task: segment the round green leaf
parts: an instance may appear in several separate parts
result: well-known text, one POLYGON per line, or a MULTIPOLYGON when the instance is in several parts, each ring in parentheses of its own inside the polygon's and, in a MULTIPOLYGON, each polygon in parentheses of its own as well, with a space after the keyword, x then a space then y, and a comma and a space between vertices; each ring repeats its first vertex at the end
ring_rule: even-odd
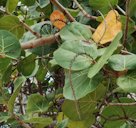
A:
POLYGON ((135 71, 131 73, 129 73, 126 75, 118 78, 117 81, 117 85, 126 92, 136 92, 136 72, 135 71))
POLYGON ((122 71, 126 70, 135 69, 136 67, 136 55, 123 55, 118 54, 111 56, 108 62, 110 63, 108 63, 113 70, 118 71, 122 71))
POLYGON ((21 38, 25 31, 24 27, 22 26, 18 18, 15 16, 7 15, 9 16, 5 16, 0 19, 0 29, 4 29, 9 31, 16 35, 19 39, 21 38))
POLYGON ((11 33, 5 30, 0 30, 0 56, 3 56, 4 58, 4 56, 15 59, 19 57, 21 52, 21 47, 19 42, 15 36, 11 33))
POLYGON ((64 68, 69 69, 71 68, 73 70, 80 70, 90 67, 93 62, 93 60, 97 58, 97 48, 95 44, 88 44, 82 41, 67 41, 63 43, 59 49, 57 49, 54 53, 54 57, 57 63, 64 68))
POLYGON ((99 99, 101 99, 105 94, 106 88, 102 85, 100 86, 96 89, 96 90, 84 97, 77 101, 65 100, 64 105, 63 103, 62 110, 63 112, 69 119, 74 120, 85 120, 90 119, 92 120, 92 124, 93 122, 94 117, 93 112, 95 112, 97 103, 99 99))
POLYGON ((91 38, 92 34, 89 28, 86 28, 88 27, 82 24, 77 22, 72 22, 74 23, 71 23, 65 27, 60 31, 60 36, 63 41, 72 40, 89 40, 91 38))
POLYGON ((91 79, 87 77, 88 69, 86 70, 76 72, 72 72, 71 77, 71 81, 70 78, 69 73, 66 74, 65 77, 66 75, 65 80, 65 85, 63 89, 63 94, 66 99, 75 100, 73 93, 73 89, 75 91, 74 92, 76 99, 77 100, 85 96, 96 89, 99 84, 100 86, 100 82, 101 82, 103 77, 101 77, 103 76, 99 74, 94 77, 91 79), (72 90, 71 85, 73 88, 72 90))
POLYGON ((34 114, 34 113, 38 113, 41 112, 39 113, 46 112, 47 111, 49 107, 49 103, 48 103, 47 99, 39 94, 33 94, 29 96, 26 110, 28 114, 29 113, 34 114))

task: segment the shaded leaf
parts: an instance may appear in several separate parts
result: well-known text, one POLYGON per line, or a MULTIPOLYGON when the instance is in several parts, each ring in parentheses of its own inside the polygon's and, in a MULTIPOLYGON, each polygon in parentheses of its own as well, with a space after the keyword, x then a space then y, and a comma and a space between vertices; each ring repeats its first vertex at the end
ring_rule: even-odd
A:
POLYGON ((14 11, 18 3, 18 0, 7 0, 6 6, 6 10, 11 13, 14 11))
POLYGON ((36 61, 35 63, 36 55, 32 54, 28 56, 19 62, 18 67, 18 71, 24 75, 25 76, 30 76, 33 72, 36 66, 36 61))
MULTIPOLYGON (((108 119, 109 119, 109 121, 107 120, 104 124, 104 128, 113 128, 122 126, 126 121, 125 119, 113 120, 113 121, 111 120, 119 117, 125 117, 124 112, 125 111, 127 117, 130 118, 134 118, 135 120, 136 115, 136 111, 135 106, 108 106, 106 107, 105 107, 102 113, 102 115, 108 119)), ((135 101, 133 99, 129 99, 125 97, 123 97, 119 98, 120 102, 123 103, 130 103, 135 101)), ((114 103, 118 102, 117 100, 113 100, 114 103)), ((102 119, 102 123, 104 121, 103 117, 102 119)))
POLYGON ((38 0, 38 2, 41 8, 43 8, 47 6, 49 3, 50 5, 50 1, 48 0, 38 0))
POLYGON ((39 113, 46 112, 47 111, 49 107, 49 103, 48 103, 47 99, 39 94, 33 94, 29 96, 26 110, 28 114, 29 113, 34 114, 34 113, 38 113, 41 112, 39 113))
POLYGON ((129 15, 131 16, 135 16, 136 18, 136 1, 134 0, 130 0, 129 7, 129 15))
MULTIPOLYGON (((134 28, 135 24, 136 23, 132 20, 129 20, 128 25, 128 34, 127 32, 128 35, 132 34, 135 30, 134 28)), ((126 17, 127 16, 122 16, 121 14, 120 20, 122 24, 122 28, 124 32, 125 31, 126 17)))
POLYGON ((7 122, 7 121, 9 118, 10 117, 7 112, 0 112, 0 122, 2 123, 3 122, 7 122))
POLYGON ((99 10, 103 13, 105 14, 106 13, 110 10, 114 8, 113 7, 117 5, 118 4, 118 0, 89 0, 89 3, 92 8, 97 11, 98 10, 99 10))
POLYGON ((117 85, 126 92, 136 92, 136 73, 134 70, 133 72, 129 73, 126 75, 118 78, 117 81, 117 85))
POLYGON ((26 80, 26 78, 22 76, 20 77, 18 77, 14 83, 14 91, 8 102, 8 109, 10 113, 13 113, 14 111, 14 105, 16 98, 18 95, 22 86, 26 80))
POLYGON ((28 6, 32 6, 35 2, 37 0, 21 0, 22 4, 24 4, 28 6))

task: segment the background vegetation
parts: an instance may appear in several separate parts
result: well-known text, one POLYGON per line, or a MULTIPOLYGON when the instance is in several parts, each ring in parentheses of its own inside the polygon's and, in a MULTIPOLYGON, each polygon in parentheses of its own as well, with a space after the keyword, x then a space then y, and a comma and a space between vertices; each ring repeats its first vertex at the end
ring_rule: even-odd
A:
POLYGON ((52 0, 0 0, 0 128, 86 128, 136 128, 136 40, 136 0, 52 0))

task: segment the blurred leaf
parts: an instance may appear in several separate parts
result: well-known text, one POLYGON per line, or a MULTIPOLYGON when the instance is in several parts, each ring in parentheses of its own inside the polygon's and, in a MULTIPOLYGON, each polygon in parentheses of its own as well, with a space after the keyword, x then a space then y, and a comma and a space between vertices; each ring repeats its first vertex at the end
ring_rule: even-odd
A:
POLYGON ((8 118, 10 117, 7 112, 0 112, 0 123, 5 122, 7 122, 8 118))
MULTIPOLYGON (((129 19, 128 26, 128 35, 132 34, 135 30, 135 28, 134 30, 135 22, 131 19, 130 21, 129 19)), ((125 31, 126 17, 126 16, 121 15, 120 19, 122 24, 122 28, 124 32, 125 31)))
POLYGON ((105 14, 110 10, 114 8, 114 6, 118 5, 118 0, 89 0, 89 3, 92 8, 97 11, 98 10, 102 12, 104 14, 105 14))
POLYGON ((7 0, 6 7, 7 12, 8 12, 12 13, 15 9, 18 3, 18 0, 7 0))
POLYGON ((43 8, 47 6, 49 3, 50 5, 50 1, 48 0, 37 0, 39 4, 40 7, 43 8))
POLYGON ((12 73, 12 65, 9 65, 3 74, 2 79, 2 80, 4 84, 10 82, 10 77, 12 73))
POLYGON ((36 66, 36 61, 35 63, 36 55, 32 54, 26 57, 22 60, 19 62, 18 67, 18 71, 24 75, 25 76, 30 76, 33 72, 36 66))
POLYGON ((65 25, 67 26, 63 28, 60 32, 60 36, 63 41, 74 40, 72 41, 77 40, 85 40, 83 41, 88 40, 91 38, 92 34, 89 28, 86 28, 88 27, 82 24, 77 22, 72 22, 74 23, 71 23, 67 25, 65 25))
POLYGON ((32 6, 35 2, 37 0, 21 0, 22 4, 24 4, 28 6, 32 6))
POLYGON ((92 120, 92 116, 90 120, 90 117, 88 120, 80 121, 73 121, 69 120, 68 127, 69 128, 89 128, 94 120, 93 118, 92 120))
POLYGON ((69 13, 74 17, 76 17, 80 11, 79 9, 74 9, 66 8, 69 13))
POLYGON ((130 73, 129 73, 126 75, 118 78, 117 81, 117 85, 126 92, 136 92, 136 85, 135 87, 136 79, 136 72, 134 71, 130 73))
POLYGON ((28 99, 27 107, 26 110, 28 114, 31 114, 40 113, 38 112, 42 113, 47 111, 49 107, 49 104, 46 98, 39 94, 31 94, 28 99))
MULTIPOLYGON (((0 88, 2 86, 3 82, 7 82, 5 81, 7 77, 8 79, 8 75, 6 75, 7 70, 9 75, 9 73, 11 70, 12 69, 8 69, 10 65, 10 61, 12 61, 8 58, 0 58, 0 88), (9 70, 9 71, 8 72, 8 70, 9 70), (5 79, 5 77, 6 77, 6 78, 5 79)), ((9 80, 10 80, 10 79, 9 78, 9 80)))
POLYGON ((118 71, 122 71, 126 70, 135 69, 136 67, 136 55, 125 55, 117 54, 112 56, 111 56, 109 60, 108 59, 108 63, 113 70, 118 71))
MULTIPOLYGON (((69 121, 68 119, 65 119, 63 120, 58 123, 57 124, 56 128, 66 128, 69 121)), ((57 119, 57 121, 58 121, 58 120, 57 119)))
POLYGON ((7 69, 10 63, 11 59, 7 58, 0 58, 0 74, 5 72, 7 69))
POLYGON ((135 16, 136 18, 136 1, 134 0, 130 0, 129 7, 129 15, 131 16, 135 16))
POLYGON ((5 56, 10 58, 15 59, 19 57, 21 52, 21 47, 19 42, 17 38, 11 33, 5 30, 0 30, 0 56, 5 57, 5 56))
POLYGON ((45 80, 45 77, 47 73, 47 71, 46 67, 41 64, 40 63, 39 68, 36 74, 36 76, 37 80, 42 82, 43 81, 45 80))
POLYGON ((81 41, 76 40, 74 41, 70 40, 72 41, 65 41, 54 53, 54 58, 58 64, 64 68, 69 69, 71 68, 71 70, 81 70, 89 67, 97 57, 97 48, 95 44, 92 44, 81 41))
POLYGON ((76 72, 70 72, 72 73, 71 76, 71 81, 70 78, 68 71, 67 74, 65 76, 65 85, 63 89, 63 94, 66 99, 75 100, 75 99, 76 96, 76 100, 77 100, 85 96, 91 92, 93 92, 95 90, 102 80, 103 76, 99 74, 100 75, 97 75, 91 79, 87 77, 88 69, 86 70, 84 70, 76 72), (73 93, 73 89, 74 91, 75 97, 74 97, 73 93))
POLYGON ((6 7, 5 6, 7 2, 7 0, 0 0, 0 6, 6 7))
POLYGON ((29 123, 36 124, 36 127, 38 125, 42 125, 43 128, 49 125, 53 122, 52 118, 48 117, 33 117, 31 118, 23 121, 29 123))
POLYGON ((26 80, 26 78, 22 76, 20 77, 18 77, 14 83, 14 91, 10 98, 8 102, 8 109, 11 114, 13 114, 14 110, 14 106, 16 98, 18 95, 22 86, 26 80))

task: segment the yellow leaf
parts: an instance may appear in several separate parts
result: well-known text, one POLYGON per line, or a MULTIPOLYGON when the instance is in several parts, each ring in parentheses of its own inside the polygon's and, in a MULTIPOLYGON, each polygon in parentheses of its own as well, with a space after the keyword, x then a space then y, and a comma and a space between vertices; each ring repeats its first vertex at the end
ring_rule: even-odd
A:
POLYGON ((56 28, 61 29, 66 25, 66 18, 63 13, 58 10, 55 10, 55 12, 54 10, 50 16, 50 20, 56 28))
POLYGON ((97 28, 92 37, 95 42, 102 44, 104 44, 112 41, 117 34, 117 33, 121 31, 121 25, 122 27, 120 20, 119 22, 120 17, 117 11, 116 10, 113 10, 109 11, 109 12, 104 20, 97 28))

